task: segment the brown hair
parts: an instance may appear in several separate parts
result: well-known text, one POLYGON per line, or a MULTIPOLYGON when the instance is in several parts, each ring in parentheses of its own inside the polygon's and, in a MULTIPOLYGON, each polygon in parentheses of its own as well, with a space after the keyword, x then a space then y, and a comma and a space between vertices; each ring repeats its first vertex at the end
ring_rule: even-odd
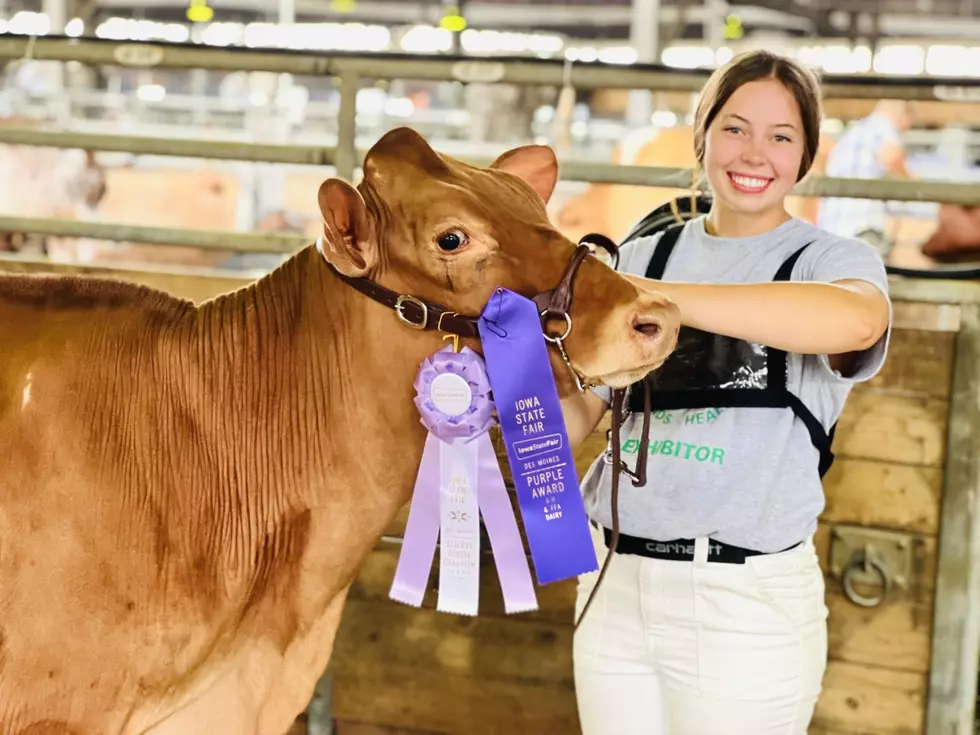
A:
POLYGON ((801 180, 809 170, 818 152, 822 111, 820 87, 817 75, 791 59, 763 50, 742 53, 712 73, 702 91, 695 114, 694 129, 694 143, 696 159, 699 169, 703 169, 707 131, 721 109, 736 90, 747 83, 764 79, 778 79, 793 95, 799 108, 804 131, 804 151, 797 180, 801 180))

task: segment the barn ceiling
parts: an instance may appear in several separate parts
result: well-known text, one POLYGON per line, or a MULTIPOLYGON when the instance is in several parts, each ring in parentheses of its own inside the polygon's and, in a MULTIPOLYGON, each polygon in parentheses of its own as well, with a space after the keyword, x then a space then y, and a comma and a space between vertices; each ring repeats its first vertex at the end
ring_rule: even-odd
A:
MULTIPOLYGON (((727 3, 723 0, 659 0, 660 31, 665 40, 704 38, 729 12, 740 17, 746 34, 777 31, 796 36, 836 38, 917 37, 975 40, 980 37, 980 0, 749 0, 727 3)), ((339 11, 337 0, 294 0, 298 20, 358 20, 390 24, 437 23, 446 5, 459 4, 471 27, 525 30, 550 30, 580 37, 628 38, 633 0, 455 0, 353 0, 353 10, 339 11)), ((190 0, 95 0, 99 9, 96 17, 121 14, 163 20, 182 20, 190 0)), ((216 12, 215 20, 245 21, 277 19, 278 0, 208 0, 216 12)), ((44 0, 0 0, 9 10, 40 10, 44 0)), ((70 6, 91 4, 92 0, 67 0, 70 6)))

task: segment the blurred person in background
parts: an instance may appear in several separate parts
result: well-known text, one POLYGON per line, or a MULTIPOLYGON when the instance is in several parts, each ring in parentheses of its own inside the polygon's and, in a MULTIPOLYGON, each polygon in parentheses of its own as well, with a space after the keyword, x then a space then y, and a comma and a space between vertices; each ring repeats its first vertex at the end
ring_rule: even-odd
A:
MULTIPOLYGON (((880 100, 870 115, 850 124, 827 157, 826 176, 840 178, 877 179, 889 177, 912 178, 906 167, 906 156, 901 136, 912 126, 913 118, 910 102, 903 100, 880 100)), ((817 224, 820 228, 843 237, 857 237, 874 246, 883 257, 887 257, 892 246, 887 235, 889 203, 881 200, 826 197, 821 202, 817 224)))

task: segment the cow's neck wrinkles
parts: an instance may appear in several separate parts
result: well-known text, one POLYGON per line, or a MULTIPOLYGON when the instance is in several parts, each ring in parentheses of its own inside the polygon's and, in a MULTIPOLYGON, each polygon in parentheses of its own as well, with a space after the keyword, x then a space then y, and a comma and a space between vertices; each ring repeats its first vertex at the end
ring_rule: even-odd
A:
MULTIPOLYGON (((304 556, 302 568, 323 589, 315 608, 322 608, 336 592, 350 584, 358 566, 411 493, 425 435, 414 402, 413 382, 421 360, 441 347, 438 334, 417 332, 398 324, 392 311, 368 299, 333 275, 311 247, 252 286, 206 304, 198 311, 196 331, 205 380, 226 388, 201 409, 213 415, 214 432, 245 438, 245 445, 225 448, 236 472, 234 481, 219 493, 229 493, 236 509, 227 519, 233 526, 222 533, 239 536, 235 543, 262 544, 262 535, 256 529, 278 529, 271 541, 277 551, 304 556)), ((300 628, 317 612, 296 610, 300 628)), ((271 588, 278 616, 285 601, 271 588)), ((297 557, 283 560, 299 568, 297 557)), ((257 559, 254 548, 245 558, 257 559)))

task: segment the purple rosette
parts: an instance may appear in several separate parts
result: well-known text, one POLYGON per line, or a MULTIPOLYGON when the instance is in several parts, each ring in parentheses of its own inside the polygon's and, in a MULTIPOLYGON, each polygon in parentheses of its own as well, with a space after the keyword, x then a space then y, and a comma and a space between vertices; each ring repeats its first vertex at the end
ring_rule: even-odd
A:
POLYGON ((417 394, 414 401, 420 413, 420 422, 432 433, 444 442, 469 441, 487 432, 496 423, 489 379, 481 356, 466 346, 459 352, 454 352, 450 345, 424 360, 413 384, 417 394), (432 391, 433 383, 442 375, 454 375, 464 380, 471 393, 471 403, 464 413, 455 415, 445 413, 438 408, 433 400, 432 391))

